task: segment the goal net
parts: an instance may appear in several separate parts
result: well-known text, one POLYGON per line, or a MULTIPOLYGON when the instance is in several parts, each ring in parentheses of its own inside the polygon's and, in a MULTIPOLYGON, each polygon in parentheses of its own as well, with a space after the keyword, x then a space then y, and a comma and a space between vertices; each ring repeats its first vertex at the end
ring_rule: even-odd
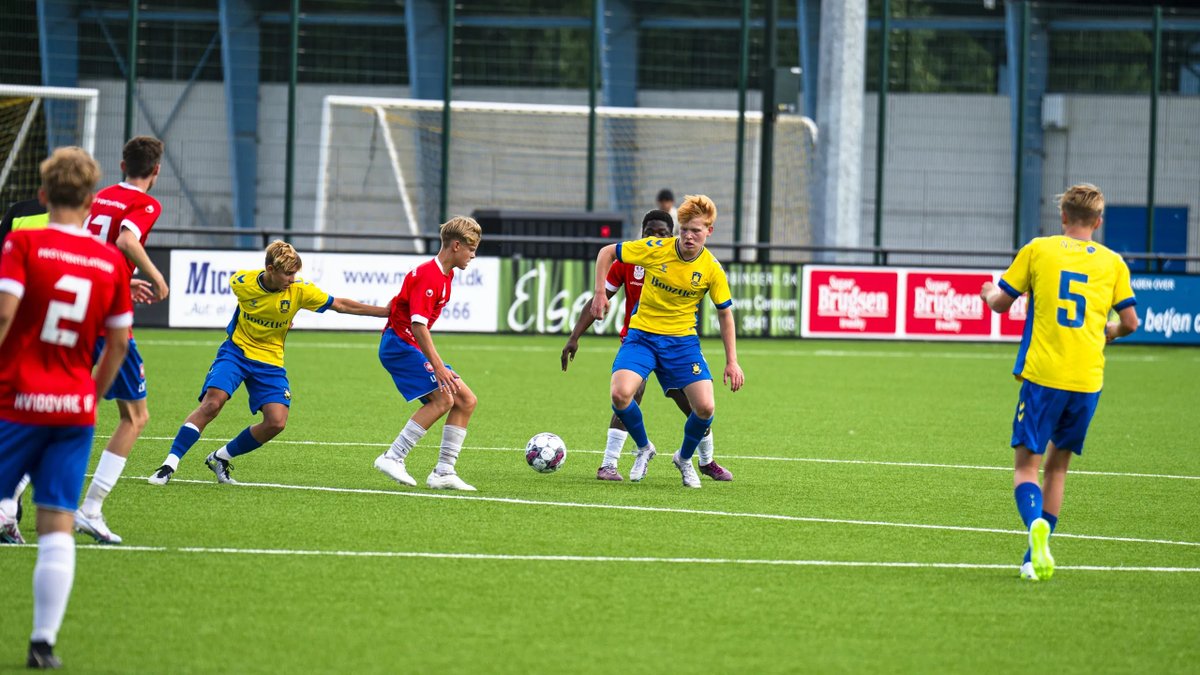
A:
POLYGON ((26 86, 0 84, 0 211, 13 202, 33 198, 40 183, 38 166, 54 148, 69 145, 81 146, 93 155, 99 93, 96 89, 26 86))
MULTIPOLYGON (((340 96, 326 96, 322 115, 315 231, 389 231, 407 234, 433 231, 437 224, 441 201, 443 136, 441 101, 340 96)), ((456 101, 451 104, 447 201, 449 214, 466 214, 485 208, 548 211, 583 211, 587 205, 589 109, 585 106, 518 104, 456 101)), ((594 209, 623 215, 627 223, 637 224, 661 188, 671 188, 680 203, 685 194, 704 193, 715 199, 720 215, 714 243, 733 242, 738 117, 736 111, 599 107, 597 113, 594 176, 594 209)), ((776 125, 772 189, 772 244, 806 244, 811 242, 810 202, 817 127, 804 116, 782 115, 776 125)), ((742 242, 755 242, 758 229, 761 113, 747 113, 744 152, 742 242)), ((632 225, 625 236, 638 236, 632 225)), ((318 245, 335 245, 328 237, 318 245)))

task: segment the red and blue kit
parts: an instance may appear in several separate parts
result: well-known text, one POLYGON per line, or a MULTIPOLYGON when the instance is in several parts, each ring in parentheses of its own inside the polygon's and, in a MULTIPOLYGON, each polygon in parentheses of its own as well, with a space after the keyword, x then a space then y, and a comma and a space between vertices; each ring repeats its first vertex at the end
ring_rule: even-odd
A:
POLYGON ((418 266, 406 275, 399 292, 390 303, 389 321, 381 337, 379 356, 381 363, 391 376, 397 388, 407 401, 421 399, 438 388, 432 365, 421 351, 412 330, 412 324, 423 324, 431 331, 450 298, 454 269, 443 269, 439 261, 435 258, 418 266))

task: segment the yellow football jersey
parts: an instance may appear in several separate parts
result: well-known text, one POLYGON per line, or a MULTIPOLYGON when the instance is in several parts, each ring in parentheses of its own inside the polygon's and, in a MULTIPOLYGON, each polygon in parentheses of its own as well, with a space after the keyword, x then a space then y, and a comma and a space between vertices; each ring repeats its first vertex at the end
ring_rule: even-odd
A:
POLYGON ((1045 387, 1085 393, 1099 392, 1103 385, 1105 329, 1110 308, 1120 310, 1136 304, 1128 267, 1119 255, 1096 242, 1079 240, 1060 235, 1036 238, 1019 251, 1013 263, 1000 280, 999 286, 1013 298, 1030 291, 1025 329, 1013 374, 1045 387))
POLYGON ((282 367, 284 363, 284 343, 295 314, 303 309, 322 313, 332 305, 334 298, 311 283, 297 277, 292 285, 286 290, 272 292, 264 288, 261 282, 262 269, 239 271, 230 278, 230 286, 238 301, 238 307, 227 329, 230 340, 243 351, 246 358, 282 367))
POLYGON ((679 336, 696 334, 699 307, 704 295, 708 294, 718 309, 729 307, 732 303, 728 280, 722 267, 708 249, 703 249, 695 260, 685 262, 679 255, 677 249, 677 237, 667 238, 648 238, 617 244, 617 259, 625 263, 641 266, 645 271, 644 287, 630 323, 630 328, 661 335, 679 336))

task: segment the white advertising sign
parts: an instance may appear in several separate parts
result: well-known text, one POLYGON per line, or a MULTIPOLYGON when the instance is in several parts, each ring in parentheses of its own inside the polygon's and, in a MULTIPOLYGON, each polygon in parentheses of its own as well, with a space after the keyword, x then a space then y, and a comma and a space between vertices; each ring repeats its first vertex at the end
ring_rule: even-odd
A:
MULTIPOLYGON (((238 270, 259 269, 263 266, 263 252, 257 251, 174 250, 171 254, 171 295, 169 299, 169 326, 175 327, 225 328, 238 305, 229 287, 229 277, 238 270)), ((327 253, 301 252, 304 266, 299 275, 335 297, 341 297, 384 307, 399 291, 405 275, 414 267, 430 259, 427 255, 327 253)), ((456 270, 450 299, 435 327, 440 332, 496 332, 500 264, 497 258, 476 258, 465 271, 456 270)), ((323 313, 299 312, 293 326, 302 329, 355 330, 381 331, 387 319, 357 316, 327 311, 323 313)))

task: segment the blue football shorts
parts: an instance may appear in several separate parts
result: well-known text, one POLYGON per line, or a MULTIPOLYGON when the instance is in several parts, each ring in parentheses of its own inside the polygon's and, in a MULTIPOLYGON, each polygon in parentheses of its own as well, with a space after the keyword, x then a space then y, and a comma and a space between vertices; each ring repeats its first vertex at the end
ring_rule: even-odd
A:
MULTIPOLYGON (((130 338, 128 352, 109 390, 103 397, 107 400, 115 400, 133 401, 145 399, 147 395, 146 381, 143 361, 138 350, 134 339, 130 338)), ((105 337, 101 336, 97 340, 94 350, 93 363, 98 363, 101 352, 106 342, 105 337)))
POLYGON ((612 371, 629 370, 638 374, 644 379, 654 372, 664 393, 672 389, 682 389, 693 382, 712 379, 708 365, 701 352, 699 336, 666 336, 630 329, 613 362, 612 371))
POLYGON ((32 425, 0 420, 0 495, 11 496, 22 477, 27 473, 31 476, 34 503, 43 508, 72 512, 77 509, 84 479, 92 448, 94 426, 50 426, 32 425))
POLYGON ((1087 393, 1074 392, 1045 387, 1026 380, 1022 384, 1013 423, 1012 448, 1022 445, 1035 454, 1044 454, 1048 442, 1053 442, 1057 448, 1081 455, 1089 425, 1097 407, 1101 392, 1087 393))
MULTIPOLYGON (((432 365, 421 351, 404 341, 389 327, 382 332, 378 353, 380 363, 391 376, 398 391, 409 402, 421 399, 437 390, 438 386, 432 365)), ((453 370, 450 365, 446 364, 447 369, 453 370)))
POLYGON ((289 407, 292 397, 285 368, 249 359, 232 341, 226 340, 220 346, 215 359, 206 377, 198 398, 202 401, 206 391, 210 388, 217 388, 232 396, 239 386, 244 383, 249 396, 249 407, 251 414, 256 414, 267 403, 279 403, 289 407))

